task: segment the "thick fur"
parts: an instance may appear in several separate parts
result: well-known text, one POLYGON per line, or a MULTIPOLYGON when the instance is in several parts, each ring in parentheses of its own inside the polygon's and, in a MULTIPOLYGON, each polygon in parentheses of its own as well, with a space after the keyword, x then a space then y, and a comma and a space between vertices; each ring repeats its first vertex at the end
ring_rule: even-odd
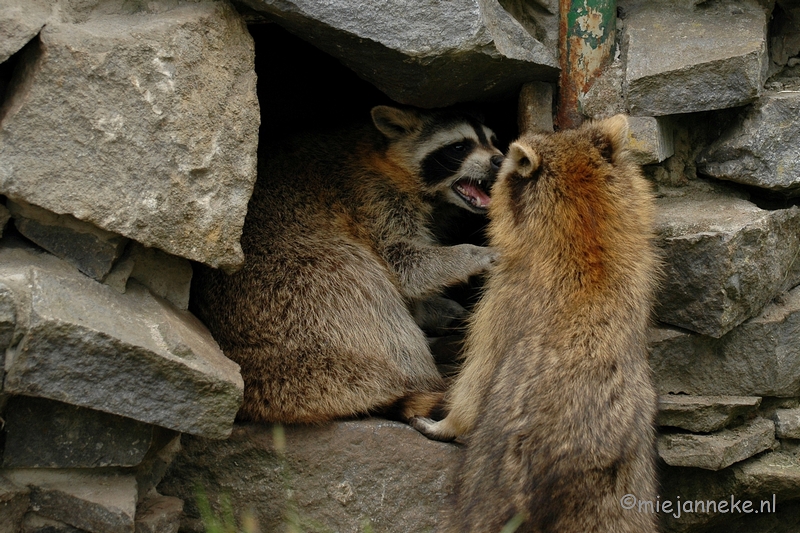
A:
POLYGON ((259 160, 259 176, 249 207, 242 238, 246 259, 243 269, 230 276, 205 267, 197 268, 191 309, 207 324, 227 356, 240 364, 246 388, 240 418, 265 422, 312 423, 384 410, 405 419, 430 412, 440 402, 443 385, 419 322, 442 325, 437 310, 458 312, 436 295, 441 289, 485 270, 496 257, 491 249, 472 245, 438 246, 429 232, 431 207, 438 201, 451 201, 473 211, 484 210, 489 197, 465 198, 455 192, 456 182, 466 177, 477 185, 477 180, 493 181, 503 156, 491 143, 491 130, 461 115, 421 112, 380 106, 372 110, 373 124, 327 135, 308 136, 286 146, 265 148, 272 150, 259 160))
POLYGON ((575 130, 547 135, 525 135, 511 146, 495 186, 490 211, 490 242, 500 253, 468 333, 465 364, 450 397, 450 415, 439 423, 422 420, 412 421, 424 434, 446 440, 468 432, 466 456, 457 476, 455 508, 447 516, 445 532, 497 532, 516 515, 526 518, 516 532, 602 533, 655 532, 655 515, 623 509, 619 500, 628 493, 653 502, 657 495, 654 466, 654 424, 656 397, 646 356, 645 336, 659 264, 652 242, 653 201, 648 185, 626 154, 627 120, 619 116, 575 130))

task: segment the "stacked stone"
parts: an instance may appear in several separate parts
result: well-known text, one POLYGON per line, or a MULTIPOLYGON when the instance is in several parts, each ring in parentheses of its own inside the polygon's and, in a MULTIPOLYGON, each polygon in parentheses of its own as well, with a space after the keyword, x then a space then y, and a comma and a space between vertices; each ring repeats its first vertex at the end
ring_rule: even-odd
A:
POLYGON ((796 428, 800 389, 800 210, 794 205, 800 193, 800 28, 800 11, 791 2, 776 2, 621 2, 621 55, 581 103, 591 117, 618 111, 630 111, 634 121, 646 121, 661 146, 671 145, 671 153, 652 156, 660 163, 641 161, 658 186, 657 228, 665 264, 656 313, 659 323, 650 331, 651 361, 660 397, 658 453, 663 461, 661 501, 671 500, 672 512, 660 514, 664 531, 791 531, 800 521, 800 461, 796 428), (727 501, 726 512, 712 512, 694 502, 727 501), (752 499, 748 512, 731 504, 752 499), (674 507, 680 500, 681 514, 674 507))
POLYGON ((156 486, 179 449, 181 433, 216 439, 229 437, 244 387, 237 365, 226 358, 205 327, 187 311, 193 260, 232 270, 243 262, 239 239, 248 200, 254 183, 259 109, 255 91, 252 40, 240 15, 226 3, 212 1, 131 3, 123 1, 92 2, 5 0, 0 7, 0 295, 0 354, 5 368, 0 380, 0 416, 4 445, 0 452, 0 532, 176 532, 184 501, 157 493, 156 486))
MULTIPOLYGON (((658 452, 662 468, 662 501, 671 500, 672 511, 659 513, 664 531, 794 531, 800 520, 800 211, 795 205, 800 194, 800 11, 789 2, 732 1, 619 0, 617 58, 578 103, 586 118, 602 118, 618 113, 630 113, 631 149, 657 187, 657 232, 665 263, 656 313, 658 319, 650 334, 651 361, 660 395, 658 452), (715 512, 695 510, 694 501, 728 501, 715 512)), ((521 25, 528 35, 510 32, 532 52, 548 49, 556 58, 552 24, 557 2, 501 1, 507 13, 498 12, 492 1, 455 2, 445 18, 440 3, 425 6, 428 19, 419 20, 415 5, 398 1, 389 19, 348 2, 241 0, 250 18, 275 20, 337 58, 399 102, 440 106, 493 93, 479 84, 455 86, 470 75, 454 57, 506 54, 527 83, 520 94, 519 129, 552 130, 553 85, 547 71, 554 63, 529 55, 527 61, 541 63, 522 70, 496 31, 521 25), (426 40, 426 21, 449 29, 444 19, 461 23, 463 16, 474 20, 453 34, 445 30, 426 40), (495 42, 468 53, 459 46, 476 34, 495 42), (447 63, 447 79, 436 68, 447 63), (418 69, 434 64, 434 73, 418 69), (483 27, 477 34, 462 30, 483 27)), ((231 464, 247 463, 249 472, 280 472, 308 519, 335 529, 357 529, 366 517, 380 530, 423 530, 435 526, 435 521, 398 522, 397 503, 387 506, 370 501, 376 490, 391 495, 398 482, 390 478, 381 488, 360 485, 354 469, 365 467, 373 473, 417 460, 422 467, 403 470, 416 486, 434 488, 427 497, 444 507, 451 484, 427 477, 436 463, 452 466, 451 448, 432 443, 420 454, 420 435, 392 428, 392 446, 362 445, 364 458, 357 461, 343 449, 367 441, 362 432, 390 431, 372 421, 346 423, 317 433, 290 431, 285 456, 275 452, 269 429, 241 428, 226 446, 191 440, 180 462, 183 472, 194 471, 233 495, 241 511, 251 502, 273 501, 283 493, 250 489, 230 474, 231 464), (332 454, 351 469, 327 469, 318 477, 309 473, 309 456, 332 454), (328 448, 336 430, 352 432, 353 441, 328 448)), ((192 491, 186 474, 174 469, 162 485, 167 493, 184 496, 192 491)), ((498 91, 514 78, 500 63, 489 72, 498 91)), ((282 510, 264 508, 258 514, 264 524, 279 524, 282 510)), ((183 526, 201 532, 196 509, 183 526)))
MULTIPOLYGON (((188 505, 183 530, 203 531, 195 496, 195 476, 215 503, 230 495, 238 517, 251 505, 262 527, 278 527, 285 516, 339 530, 360 530, 367 519, 380 531, 430 530, 452 489, 448 476, 459 452, 454 446, 428 441, 406 426, 374 420, 346 422, 322 428, 292 428, 274 442, 271 427, 241 426, 227 442, 243 389, 237 366, 226 359, 204 327, 186 311, 192 260, 233 271, 243 262, 239 239, 255 175, 259 106, 255 92, 253 45, 243 20, 276 22, 332 55, 397 102, 432 107, 504 95, 521 87, 519 128, 551 129, 557 50, 557 1, 397 0, 378 7, 367 2, 296 0, 237 0, 236 10, 223 0, 90 1, 4 0, 0 9, 0 228, 0 346, 5 368, 0 390, 4 445, 0 470, 0 532, 176 531, 183 499, 188 505), (185 434, 185 451, 179 455, 179 434, 185 434)), ((757 513, 661 513, 665 531, 788 531, 800 522, 800 224, 800 154, 800 10, 789 1, 719 0, 711 1, 619 0, 618 57, 578 103, 589 119, 629 112, 632 150, 658 188, 658 233, 666 265, 650 340, 652 365, 660 396, 658 452, 663 462, 661 501, 753 500, 757 513)))

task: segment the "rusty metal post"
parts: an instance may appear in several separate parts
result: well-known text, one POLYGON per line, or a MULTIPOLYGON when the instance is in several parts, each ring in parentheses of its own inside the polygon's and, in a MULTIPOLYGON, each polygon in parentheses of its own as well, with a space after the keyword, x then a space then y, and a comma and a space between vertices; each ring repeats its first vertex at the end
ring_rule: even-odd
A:
POLYGON ((616 0, 559 0, 559 58, 560 68, 558 107, 556 120, 558 129, 567 129, 579 126, 583 120, 579 98, 587 92, 595 79, 611 61, 616 37, 616 0))

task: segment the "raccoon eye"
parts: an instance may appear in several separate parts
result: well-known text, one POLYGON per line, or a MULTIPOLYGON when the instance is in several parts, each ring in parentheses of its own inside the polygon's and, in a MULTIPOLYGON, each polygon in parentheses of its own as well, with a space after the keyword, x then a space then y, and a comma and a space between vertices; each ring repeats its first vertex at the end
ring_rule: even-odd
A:
POLYGON ((456 151, 457 152, 463 152, 466 148, 465 144, 461 143, 457 143, 452 145, 451 146, 452 150, 456 151))

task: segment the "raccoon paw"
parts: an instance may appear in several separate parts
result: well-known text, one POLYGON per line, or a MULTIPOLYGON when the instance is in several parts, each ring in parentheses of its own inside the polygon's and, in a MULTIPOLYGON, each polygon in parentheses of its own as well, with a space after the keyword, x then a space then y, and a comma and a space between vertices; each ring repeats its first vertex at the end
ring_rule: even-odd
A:
POLYGON ((498 259, 500 254, 495 248, 484 246, 478 246, 469 244, 459 245, 469 247, 468 249, 474 266, 472 274, 479 274, 489 269, 498 259))
POLYGON ((445 442, 452 442, 457 436, 457 435, 449 431, 444 424, 441 423, 444 421, 435 421, 429 418, 421 417, 413 417, 408 421, 409 425, 430 439, 445 442))

